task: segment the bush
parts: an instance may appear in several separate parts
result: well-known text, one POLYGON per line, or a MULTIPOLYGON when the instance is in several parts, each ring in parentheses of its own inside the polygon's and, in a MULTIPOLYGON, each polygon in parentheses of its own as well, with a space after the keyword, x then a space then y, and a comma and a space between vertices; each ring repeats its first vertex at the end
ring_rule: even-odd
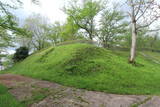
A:
POLYGON ((17 49, 16 48, 16 53, 14 54, 13 59, 14 62, 18 62, 24 60, 27 56, 28 58, 29 53, 29 49, 26 47, 21 47, 17 49))

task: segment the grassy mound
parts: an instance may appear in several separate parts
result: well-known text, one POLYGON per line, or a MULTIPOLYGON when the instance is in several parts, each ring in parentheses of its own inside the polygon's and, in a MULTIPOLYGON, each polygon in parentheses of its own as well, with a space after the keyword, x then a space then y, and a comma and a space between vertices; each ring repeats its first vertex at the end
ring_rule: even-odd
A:
POLYGON ((95 47, 86 47, 84 48, 79 49, 73 54, 72 58, 65 62, 63 66, 64 67, 64 71, 65 71, 71 74, 71 75, 74 74, 78 74, 85 75, 89 73, 95 72, 99 72, 105 69, 103 68, 106 68, 105 65, 103 65, 102 59, 100 59, 105 57, 105 52, 107 52, 103 49, 102 49, 95 47))
POLYGON ((110 93, 127 94, 160 94, 160 68, 159 64, 155 63, 141 55, 137 56, 137 65, 135 66, 128 64, 127 60, 128 56, 128 52, 115 52, 101 48, 86 44, 71 44, 69 45, 53 47, 43 50, 32 55, 26 59, 22 62, 17 64, 9 70, 9 72, 23 75, 45 80, 56 82, 68 86, 73 86, 79 88, 85 88, 83 89, 102 91, 110 93))

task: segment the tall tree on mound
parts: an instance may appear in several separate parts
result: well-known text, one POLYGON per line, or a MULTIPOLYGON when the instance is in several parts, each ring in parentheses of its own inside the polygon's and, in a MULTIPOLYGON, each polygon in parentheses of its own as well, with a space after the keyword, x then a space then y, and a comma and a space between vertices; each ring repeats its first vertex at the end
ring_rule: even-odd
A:
POLYGON ((64 12, 70 17, 79 28, 83 30, 87 33, 87 37, 91 40, 93 39, 96 34, 95 22, 95 18, 100 11, 101 11, 102 7, 101 2, 99 1, 89 0, 85 0, 82 4, 81 2, 80 4, 78 0, 76 1, 71 1, 73 2, 69 4, 69 6, 64 8, 64 12))
POLYGON ((130 17, 131 21, 132 34, 131 43, 130 54, 129 63, 135 63, 136 49, 136 40, 138 32, 143 28, 148 27, 156 21, 160 16, 160 5, 154 0, 127 0, 127 2, 126 2, 130 9, 130 10, 131 11, 127 12, 130 17))
POLYGON ((73 40, 80 39, 80 37, 78 31, 80 28, 79 27, 74 21, 71 17, 68 17, 66 22, 62 27, 63 29, 62 34, 62 38, 61 36, 62 40, 62 41, 73 40))
POLYGON ((32 15, 28 17, 25 21, 25 23, 24 28, 30 33, 28 37, 28 35, 24 37, 31 39, 30 40, 30 42, 29 42, 31 47, 35 50, 40 50, 44 48, 49 46, 50 45, 48 41, 46 40, 48 39, 47 36, 49 33, 49 24, 46 17, 44 17, 39 14, 32 14, 32 15))
POLYGON ((122 12, 123 11, 119 11, 117 7, 118 7, 118 3, 117 5, 114 5, 113 8, 108 8, 104 9, 104 10, 101 15, 100 22, 100 27, 99 32, 100 30, 100 35, 98 36, 100 41, 101 42, 103 47, 108 48, 116 41, 117 43, 117 39, 120 38, 121 35, 125 33, 124 32, 128 31, 127 30, 128 24, 125 19, 125 17, 122 12))

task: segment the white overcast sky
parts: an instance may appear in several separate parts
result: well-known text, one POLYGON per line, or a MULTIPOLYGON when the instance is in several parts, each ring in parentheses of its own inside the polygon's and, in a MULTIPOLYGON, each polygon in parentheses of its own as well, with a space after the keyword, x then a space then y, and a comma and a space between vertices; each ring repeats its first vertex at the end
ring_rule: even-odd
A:
POLYGON ((44 16, 48 17, 52 23, 56 21, 64 22, 66 18, 66 16, 61 9, 62 9, 65 4, 67 0, 38 0, 40 1, 40 5, 36 5, 31 2, 31 0, 22 0, 24 4, 23 3, 23 8, 16 10, 15 11, 15 15, 21 20, 23 20, 28 16, 33 13, 39 13, 43 15, 44 16))
MULTIPOLYGON (((56 21, 58 21, 62 23, 65 22, 66 17, 67 17, 63 11, 62 10, 63 7, 70 1, 72 0, 38 0, 40 3, 40 5, 36 5, 31 2, 31 0, 19 0, 23 2, 23 4, 22 8, 18 9, 13 11, 14 15, 17 16, 21 24, 23 24, 24 19, 26 18, 33 13, 39 13, 44 16, 48 18, 52 24, 53 23, 56 21)), ((118 2, 122 4, 127 0, 105 0, 113 3, 118 2)), ((0 0, 1 1, 6 2, 10 2, 15 0, 0 0)), ((81 1, 85 1, 83 0, 78 0, 81 1)), ((125 10, 127 9, 122 9, 125 10)))
MULTIPOLYGON (((71 0, 38 0, 40 1, 40 5, 36 5, 31 2, 31 0, 20 0, 23 1, 23 5, 22 7, 24 8, 19 9, 14 11, 15 15, 19 18, 20 21, 22 21, 31 14, 34 13, 39 13, 46 17, 48 17, 53 24, 56 21, 65 22, 66 16, 62 10, 62 8, 71 0)), ((125 1, 123 0, 109 0, 112 1, 125 1)), ((5 0, 8 1, 10 0, 5 0)))

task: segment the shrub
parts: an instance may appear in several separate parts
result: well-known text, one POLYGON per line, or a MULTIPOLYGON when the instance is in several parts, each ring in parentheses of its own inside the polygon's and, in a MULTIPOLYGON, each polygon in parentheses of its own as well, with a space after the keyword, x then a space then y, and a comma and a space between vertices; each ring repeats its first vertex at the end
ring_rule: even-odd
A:
POLYGON ((24 60, 27 56, 28 58, 29 53, 29 49, 26 47, 21 47, 17 49, 16 48, 16 53, 14 54, 13 59, 14 62, 18 62, 24 60))

